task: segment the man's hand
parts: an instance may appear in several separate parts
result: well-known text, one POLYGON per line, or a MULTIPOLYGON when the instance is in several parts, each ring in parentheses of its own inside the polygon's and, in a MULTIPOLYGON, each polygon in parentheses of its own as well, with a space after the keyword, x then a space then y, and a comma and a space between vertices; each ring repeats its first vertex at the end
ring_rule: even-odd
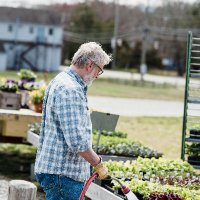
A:
POLYGON ((97 177, 100 179, 105 179, 108 175, 108 171, 107 167, 105 167, 102 161, 102 158, 95 153, 92 149, 90 149, 88 150, 83 152, 79 152, 80 155, 92 165, 99 176, 97 177))
POLYGON ((98 175, 98 177, 97 178, 101 180, 104 179, 106 179, 108 176, 108 168, 105 166, 104 166, 103 162, 100 162, 99 164, 94 167, 95 171, 98 175))

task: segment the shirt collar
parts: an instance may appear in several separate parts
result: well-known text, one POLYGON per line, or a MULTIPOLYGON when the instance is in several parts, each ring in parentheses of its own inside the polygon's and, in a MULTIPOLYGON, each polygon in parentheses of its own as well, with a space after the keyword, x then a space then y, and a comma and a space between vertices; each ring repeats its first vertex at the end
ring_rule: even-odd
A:
POLYGON ((87 88, 88 88, 86 84, 82 78, 81 79, 80 75, 77 74, 73 69, 69 67, 69 69, 68 67, 65 71, 79 83, 83 88, 85 92, 87 92, 87 88))

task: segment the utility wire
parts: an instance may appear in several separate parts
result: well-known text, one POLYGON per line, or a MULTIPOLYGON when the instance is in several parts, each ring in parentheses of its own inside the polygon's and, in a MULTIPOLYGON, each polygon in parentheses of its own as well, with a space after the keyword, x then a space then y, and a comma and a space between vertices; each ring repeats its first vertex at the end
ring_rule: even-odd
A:
MULTIPOLYGON (((152 38, 153 37, 157 37, 168 40, 174 40, 175 35, 177 38, 175 39, 182 41, 186 41, 186 36, 189 29, 179 29, 181 28, 176 29, 163 27, 155 27, 151 26, 148 30, 152 38)), ((111 42, 112 34, 106 35, 101 35, 99 34, 98 36, 94 35, 91 34, 93 33, 87 33, 87 35, 83 34, 66 31, 64 33, 64 40, 70 41, 71 40, 79 40, 80 42, 85 41, 89 41, 93 40, 94 41, 96 40, 101 41, 104 43, 109 43, 111 42)), ((128 32, 121 32, 118 34, 118 38, 126 40, 131 40, 131 37, 134 37, 134 35, 137 35, 136 39, 137 38, 141 39, 142 38, 141 34, 142 32, 142 28, 137 30, 135 29, 131 30, 128 32)), ((192 32, 198 34, 200 33, 200 29, 192 29, 192 32)))

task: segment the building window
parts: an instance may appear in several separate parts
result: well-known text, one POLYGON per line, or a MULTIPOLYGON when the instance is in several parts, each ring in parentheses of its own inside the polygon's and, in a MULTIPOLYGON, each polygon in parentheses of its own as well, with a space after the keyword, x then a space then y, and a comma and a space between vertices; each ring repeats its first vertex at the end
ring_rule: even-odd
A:
POLYGON ((8 25, 8 31, 11 32, 13 31, 13 26, 12 25, 8 25))
POLYGON ((31 33, 31 35, 34 31, 34 29, 31 25, 31 27, 29 27, 29 33, 31 33))
POLYGON ((53 28, 50 28, 49 31, 49 35, 53 35, 53 28))
POLYGON ((9 47, 10 50, 13 50, 14 49, 14 45, 12 43, 9 47))

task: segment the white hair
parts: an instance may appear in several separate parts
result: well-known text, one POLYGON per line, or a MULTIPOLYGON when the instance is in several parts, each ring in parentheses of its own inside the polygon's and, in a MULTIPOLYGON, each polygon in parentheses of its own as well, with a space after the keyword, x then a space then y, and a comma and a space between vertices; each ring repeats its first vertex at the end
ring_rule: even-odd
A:
POLYGON ((72 59, 71 65, 72 64, 76 65, 76 66, 81 68, 92 62, 97 65, 100 66, 108 65, 112 58, 111 59, 111 55, 109 55, 102 49, 101 45, 95 42, 88 42, 81 45, 78 50, 74 55, 72 59))

